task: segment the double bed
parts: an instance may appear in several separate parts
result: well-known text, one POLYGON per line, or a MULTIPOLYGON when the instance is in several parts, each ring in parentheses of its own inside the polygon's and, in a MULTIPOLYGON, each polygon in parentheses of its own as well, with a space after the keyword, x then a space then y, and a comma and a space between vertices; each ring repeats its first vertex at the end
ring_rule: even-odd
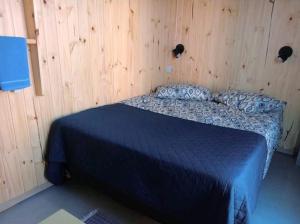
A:
POLYGON ((133 98, 116 104, 108 105, 88 110, 56 120, 51 127, 48 140, 46 158, 46 176, 53 184, 60 184, 64 182, 66 169, 74 179, 92 180, 111 193, 124 201, 128 200, 156 219, 164 223, 226 223, 231 224, 250 223, 261 183, 267 172, 273 153, 278 145, 281 135, 282 111, 274 111, 267 113, 250 114, 225 105, 211 101, 187 100, 167 98, 159 98, 151 94, 133 98))

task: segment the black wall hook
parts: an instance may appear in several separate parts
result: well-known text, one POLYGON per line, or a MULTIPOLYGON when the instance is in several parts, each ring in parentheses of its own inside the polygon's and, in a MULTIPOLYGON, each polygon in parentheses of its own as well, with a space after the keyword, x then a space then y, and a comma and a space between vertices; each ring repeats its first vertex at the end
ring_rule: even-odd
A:
POLYGON ((293 49, 289 46, 285 46, 283 47, 279 50, 278 57, 283 63, 291 56, 292 56, 293 52, 293 49))
POLYGON ((178 44, 175 49, 172 50, 174 57, 179 58, 184 51, 185 47, 184 49, 184 45, 180 44, 178 44))

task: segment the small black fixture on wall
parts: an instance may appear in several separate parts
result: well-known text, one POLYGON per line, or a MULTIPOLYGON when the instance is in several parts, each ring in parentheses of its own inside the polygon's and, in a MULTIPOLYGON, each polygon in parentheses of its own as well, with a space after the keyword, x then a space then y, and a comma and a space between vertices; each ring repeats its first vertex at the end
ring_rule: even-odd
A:
POLYGON ((180 44, 178 44, 175 49, 172 50, 174 57, 179 58, 182 54, 184 51, 185 50, 184 45, 180 44))
POLYGON ((292 56, 293 52, 293 49, 289 46, 285 46, 281 48, 278 53, 278 57, 277 58, 278 62, 280 62, 284 63, 288 58, 292 56))

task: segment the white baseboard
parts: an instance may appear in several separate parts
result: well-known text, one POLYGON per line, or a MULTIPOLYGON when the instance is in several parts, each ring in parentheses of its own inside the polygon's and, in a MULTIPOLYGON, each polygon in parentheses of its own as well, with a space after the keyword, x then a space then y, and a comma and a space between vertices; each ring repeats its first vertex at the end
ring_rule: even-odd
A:
POLYGON ((46 183, 41 185, 21 195, 6 202, 0 204, 0 213, 9 208, 10 208, 24 200, 29 198, 38 193, 52 186, 52 184, 48 182, 46 183))

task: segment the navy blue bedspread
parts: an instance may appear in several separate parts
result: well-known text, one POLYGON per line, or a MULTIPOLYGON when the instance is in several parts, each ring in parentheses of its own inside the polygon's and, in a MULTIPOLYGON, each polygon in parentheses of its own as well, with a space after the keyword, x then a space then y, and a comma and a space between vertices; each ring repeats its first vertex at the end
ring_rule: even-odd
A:
POLYGON ((93 180, 131 199, 159 221, 166 223, 205 223, 226 224, 249 223, 255 205, 262 179, 267 150, 265 137, 255 133, 205 124, 195 122, 167 116, 121 104, 113 104, 85 111, 59 119, 52 124, 48 139, 46 158, 46 178, 54 184, 63 184, 65 171, 67 167, 72 176, 80 175, 93 180))

